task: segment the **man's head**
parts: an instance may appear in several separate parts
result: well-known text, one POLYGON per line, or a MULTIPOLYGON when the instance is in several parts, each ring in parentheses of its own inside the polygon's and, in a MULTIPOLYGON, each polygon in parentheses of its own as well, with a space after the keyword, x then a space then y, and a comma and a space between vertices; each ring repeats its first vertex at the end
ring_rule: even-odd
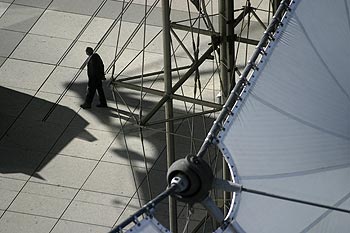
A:
POLYGON ((86 53, 89 57, 90 56, 93 54, 93 48, 89 47, 87 47, 86 49, 86 53))

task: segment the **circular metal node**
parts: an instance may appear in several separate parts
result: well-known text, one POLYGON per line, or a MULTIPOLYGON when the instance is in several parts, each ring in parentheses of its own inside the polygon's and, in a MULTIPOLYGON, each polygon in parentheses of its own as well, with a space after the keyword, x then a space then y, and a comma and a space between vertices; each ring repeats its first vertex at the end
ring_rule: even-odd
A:
POLYGON ((205 199, 208 195, 210 190, 212 189, 212 185, 214 177, 211 169, 207 163, 201 158, 194 155, 189 155, 184 158, 176 161, 172 164, 168 170, 167 177, 168 184, 170 185, 174 177, 182 177, 187 180, 188 186, 176 192, 174 196, 180 201, 190 203, 200 202, 205 199))

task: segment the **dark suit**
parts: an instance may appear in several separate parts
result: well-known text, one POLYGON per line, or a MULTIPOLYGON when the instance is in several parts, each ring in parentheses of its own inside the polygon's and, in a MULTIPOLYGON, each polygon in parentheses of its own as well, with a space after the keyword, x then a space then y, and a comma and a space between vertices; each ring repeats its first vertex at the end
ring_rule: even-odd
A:
POLYGON ((97 91, 99 96, 100 104, 103 105, 107 105, 106 100, 102 85, 102 80, 106 79, 105 78, 104 73, 104 67, 103 62, 100 56, 96 53, 92 54, 89 60, 87 65, 88 81, 88 86, 87 93, 85 101, 85 104, 90 105, 91 105, 92 102, 97 89, 97 91))

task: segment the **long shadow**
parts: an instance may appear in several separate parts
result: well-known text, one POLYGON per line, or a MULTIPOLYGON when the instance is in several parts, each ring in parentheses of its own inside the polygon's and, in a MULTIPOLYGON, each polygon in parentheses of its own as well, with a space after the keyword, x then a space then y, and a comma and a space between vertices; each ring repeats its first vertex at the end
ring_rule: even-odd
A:
POLYGON ((72 140, 76 137, 89 141, 96 141, 95 137, 84 129, 89 123, 86 121, 69 108, 64 106, 57 106, 56 112, 49 121, 45 122, 41 121, 43 114, 54 104, 44 99, 39 98, 4 87, 0 87, 0 147, 0 173, 4 174, 13 173, 20 173, 44 179, 46 179, 38 174, 54 157, 57 153, 52 153, 52 150, 55 145, 55 151, 60 151, 72 140), (76 133, 64 137, 60 137, 69 123, 74 118, 80 119, 80 124, 77 128, 76 133), (61 143, 56 144, 59 138, 61 143))

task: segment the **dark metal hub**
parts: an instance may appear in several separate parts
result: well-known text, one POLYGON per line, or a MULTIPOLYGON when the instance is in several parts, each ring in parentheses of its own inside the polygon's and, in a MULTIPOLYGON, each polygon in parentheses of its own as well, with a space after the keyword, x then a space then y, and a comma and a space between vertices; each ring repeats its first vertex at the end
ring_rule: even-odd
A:
POLYGON ((181 190, 177 190, 174 195, 177 199, 183 202, 190 203, 200 202, 206 198, 211 190, 214 177, 211 169, 207 163, 201 158, 194 155, 189 155, 184 158, 176 161, 172 164, 168 170, 167 177, 169 187, 173 179, 179 177, 186 180, 187 187, 183 187, 181 190))

